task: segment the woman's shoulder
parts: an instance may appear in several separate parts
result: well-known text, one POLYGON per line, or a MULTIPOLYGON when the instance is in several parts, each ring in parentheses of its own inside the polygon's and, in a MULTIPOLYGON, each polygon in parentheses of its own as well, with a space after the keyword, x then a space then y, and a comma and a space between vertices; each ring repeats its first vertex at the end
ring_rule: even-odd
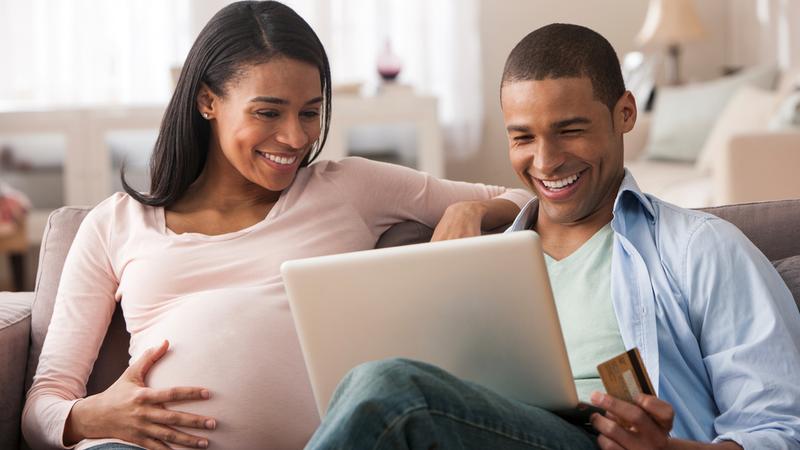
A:
POLYGON ((403 178, 419 174, 419 172, 404 166, 371 160, 361 157, 347 157, 340 160, 324 160, 316 162, 307 167, 307 179, 321 178, 330 180, 335 179, 354 180, 352 181, 365 180, 373 178, 378 178, 384 180, 395 178, 403 178))
POLYGON ((116 192, 99 203, 90 210, 83 221, 104 228, 109 227, 118 228, 121 226, 128 226, 150 220, 154 215, 155 207, 144 205, 128 194, 123 192, 116 192))

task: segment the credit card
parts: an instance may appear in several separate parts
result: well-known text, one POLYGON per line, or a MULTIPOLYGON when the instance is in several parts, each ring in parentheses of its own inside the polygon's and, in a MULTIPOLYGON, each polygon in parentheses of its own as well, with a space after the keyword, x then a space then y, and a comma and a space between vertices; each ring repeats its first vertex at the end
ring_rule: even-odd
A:
POLYGON ((641 394, 655 395, 655 393, 637 347, 634 348, 598 365, 597 369, 603 384, 608 394, 619 399, 634 403, 637 396, 641 394))

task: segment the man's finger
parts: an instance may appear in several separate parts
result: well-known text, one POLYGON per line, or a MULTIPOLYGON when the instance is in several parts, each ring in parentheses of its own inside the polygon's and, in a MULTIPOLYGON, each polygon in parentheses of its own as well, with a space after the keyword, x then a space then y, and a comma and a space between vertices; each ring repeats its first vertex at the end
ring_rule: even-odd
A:
POLYGON ((591 425, 602 435, 616 443, 623 448, 635 448, 635 436, 629 431, 625 429, 622 425, 615 421, 596 413, 591 416, 591 425))
POLYGON ((670 404, 654 396, 642 394, 636 398, 636 404, 646 411, 660 427, 666 431, 670 431, 672 429, 674 417, 674 410, 670 404))
POLYGON ((210 393, 206 388, 200 387, 175 387, 167 389, 148 389, 142 392, 144 403, 159 404, 181 401, 202 400, 210 399, 210 393))
POLYGON ((638 432, 646 434, 660 434, 662 431, 660 427, 646 411, 637 405, 618 399, 610 395, 594 392, 591 397, 592 403, 610 412, 626 424, 633 426, 638 432))
POLYGON ((624 448, 611 439, 601 434, 597 439, 597 443, 600 448, 604 450, 625 450, 624 448))

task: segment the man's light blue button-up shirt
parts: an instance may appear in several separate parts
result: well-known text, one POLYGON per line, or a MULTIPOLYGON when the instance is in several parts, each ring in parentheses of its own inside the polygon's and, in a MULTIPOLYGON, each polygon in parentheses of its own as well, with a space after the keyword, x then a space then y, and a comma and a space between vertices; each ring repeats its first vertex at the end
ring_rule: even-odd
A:
MULTIPOLYGON (((770 262, 734 225, 706 213, 679 208, 641 192, 627 169, 613 208, 612 226, 615 234, 612 258, 611 281, 613 305, 626 348, 639 347, 658 396, 672 405, 676 414, 672 436, 705 442, 731 439, 747 449, 800 449, 800 314, 790 292, 770 262)), ((528 229, 535 223, 539 203, 534 199, 522 210, 509 231, 528 229)))

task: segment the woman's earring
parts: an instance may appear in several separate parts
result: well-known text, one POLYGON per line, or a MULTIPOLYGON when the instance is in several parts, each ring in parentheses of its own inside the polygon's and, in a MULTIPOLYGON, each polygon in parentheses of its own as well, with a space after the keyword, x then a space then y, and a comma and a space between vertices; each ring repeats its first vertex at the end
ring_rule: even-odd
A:
POLYGON ((209 119, 209 114, 207 112, 203 112, 205 113, 202 113, 202 115, 205 119, 209 119))

